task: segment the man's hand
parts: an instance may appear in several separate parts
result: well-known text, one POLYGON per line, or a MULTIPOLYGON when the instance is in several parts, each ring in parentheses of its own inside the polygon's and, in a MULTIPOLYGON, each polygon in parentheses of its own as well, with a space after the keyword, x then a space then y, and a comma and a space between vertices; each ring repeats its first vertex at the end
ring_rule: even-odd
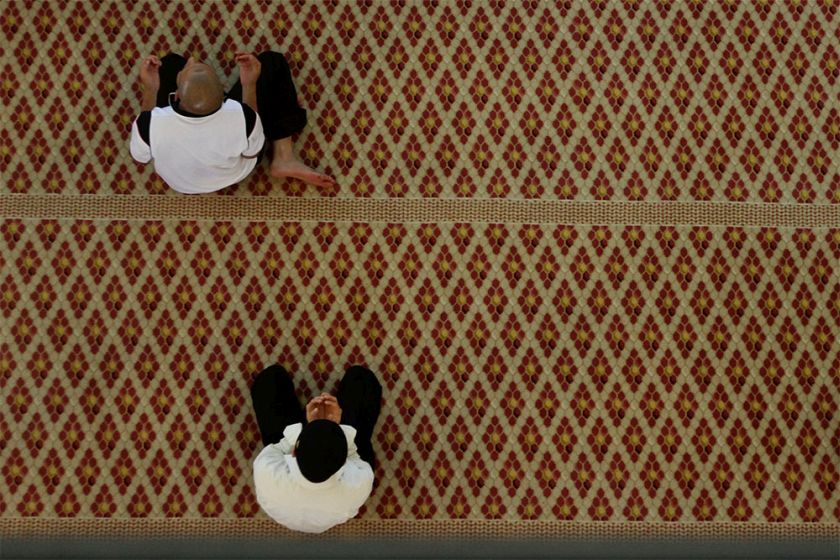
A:
POLYGON ((319 419, 324 419, 339 423, 341 420, 342 411, 335 397, 325 393, 320 396, 314 398, 306 405, 306 416, 307 422, 319 419))
POLYGON ((261 69, 261 63, 257 57, 250 53, 242 53, 240 52, 235 54, 235 60, 239 66, 240 74, 240 81, 243 87, 255 86, 260 75, 261 69))
POLYGON ((157 94, 160 84, 159 69, 161 65, 161 61, 153 54, 142 59, 140 64, 139 77, 140 82, 145 92, 157 94))

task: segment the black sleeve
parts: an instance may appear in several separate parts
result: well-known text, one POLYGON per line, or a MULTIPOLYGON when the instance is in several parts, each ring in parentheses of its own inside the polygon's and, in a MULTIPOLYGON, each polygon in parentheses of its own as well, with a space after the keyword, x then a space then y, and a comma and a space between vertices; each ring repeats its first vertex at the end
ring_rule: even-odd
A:
POLYGON ((137 124, 139 133, 141 137, 146 144, 150 146, 150 136, 149 132, 150 128, 150 123, 151 111, 142 111, 137 118, 137 124))
POLYGON ((249 138, 254 128, 256 121, 256 114, 251 107, 244 103, 241 104, 244 113, 246 124, 246 138, 249 138))

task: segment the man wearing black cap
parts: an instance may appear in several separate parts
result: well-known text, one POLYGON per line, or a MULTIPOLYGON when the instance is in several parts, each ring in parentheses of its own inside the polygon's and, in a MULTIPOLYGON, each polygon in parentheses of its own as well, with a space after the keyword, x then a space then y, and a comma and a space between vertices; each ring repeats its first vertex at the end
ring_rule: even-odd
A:
POLYGON ((307 404, 305 412, 296 396, 290 376, 282 366, 274 365, 259 373, 251 387, 251 395, 264 447, 254 462, 254 477, 257 500, 265 512, 279 523, 292 530, 320 533, 355 516, 370 494, 373 486, 375 462, 371 438, 381 407, 382 389, 374 374, 368 369, 358 366, 349 367, 340 384, 337 398, 326 393, 314 398, 307 404))

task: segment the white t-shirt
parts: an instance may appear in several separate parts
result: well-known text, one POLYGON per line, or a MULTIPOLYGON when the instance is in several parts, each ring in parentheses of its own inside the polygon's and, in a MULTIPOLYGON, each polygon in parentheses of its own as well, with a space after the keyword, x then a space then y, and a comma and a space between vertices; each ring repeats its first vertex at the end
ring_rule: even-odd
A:
POLYGON ((255 167, 258 155, 264 144, 263 130, 258 114, 250 135, 248 135, 244 108, 238 101, 227 99, 217 111, 207 116, 193 117, 180 114, 171 107, 156 107, 151 112, 149 127, 149 142, 144 141, 136 119, 132 126, 130 149, 132 157, 140 163, 147 163, 153 159, 156 172, 172 189, 185 194, 206 193, 216 191, 243 180, 255 167))
POLYGON ((354 517, 371 493, 374 477, 371 466, 360 458, 354 441, 356 429, 347 425, 340 425, 347 439, 348 455, 346 463, 326 481, 314 484, 303 476, 292 452, 302 429, 302 424, 298 423, 286 427, 279 443, 266 446, 254 461, 254 478, 257 501, 264 511, 277 522, 292 530, 313 533, 321 533, 354 517))

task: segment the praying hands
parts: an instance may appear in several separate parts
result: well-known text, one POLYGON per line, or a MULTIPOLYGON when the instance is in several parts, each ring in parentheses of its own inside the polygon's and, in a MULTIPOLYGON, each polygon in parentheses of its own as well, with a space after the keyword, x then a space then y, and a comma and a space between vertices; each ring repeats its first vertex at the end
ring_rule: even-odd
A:
POLYGON ((306 406, 306 418, 308 423, 318 419, 325 419, 341 424, 342 411, 335 396, 325 393, 312 399, 306 406))

